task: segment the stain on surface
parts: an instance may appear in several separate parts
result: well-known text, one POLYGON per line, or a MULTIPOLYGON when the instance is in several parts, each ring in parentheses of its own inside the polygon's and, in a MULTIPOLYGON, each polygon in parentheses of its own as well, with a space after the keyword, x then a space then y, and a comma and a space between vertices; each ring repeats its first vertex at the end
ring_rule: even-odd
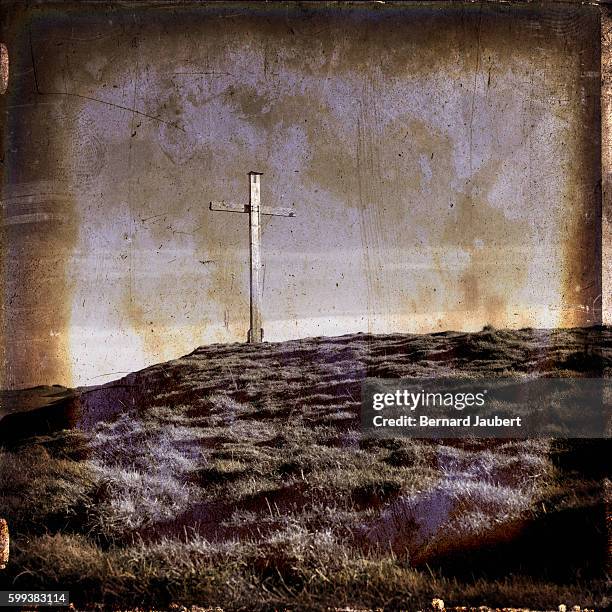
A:
POLYGON ((266 218, 262 228, 265 338, 271 340, 362 331, 379 332, 478 328, 488 323, 501 327, 589 325, 601 320, 601 221, 599 108, 599 9, 593 6, 414 3, 408 6, 292 5, 285 3, 234 5, 103 7, 64 5, 5 7, 2 35, 11 51, 11 86, 0 102, 7 118, 3 130, 4 387, 95 382, 188 352, 204 343, 244 341, 248 327, 248 221, 245 215, 219 215, 208 210, 208 200, 248 201, 247 171, 262 171, 262 204, 296 207, 295 219, 266 218), (20 205, 23 193, 42 193, 41 184, 53 186, 54 198, 20 205))
MULTIPOLYGON (((602 244, 601 263, 602 285, 601 301, 602 315, 602 323, 607 324, 612 324, 612 293, 609 289, 612 281, 612 258, 609 253, 612 245, 612 90, 612 10, 604 5, 601 9, 601 101, 601 185, 602 189, 601 198, 602 213, 601 218, 602 244)), ((594 79, 596 73, 591 73, 594 79)))

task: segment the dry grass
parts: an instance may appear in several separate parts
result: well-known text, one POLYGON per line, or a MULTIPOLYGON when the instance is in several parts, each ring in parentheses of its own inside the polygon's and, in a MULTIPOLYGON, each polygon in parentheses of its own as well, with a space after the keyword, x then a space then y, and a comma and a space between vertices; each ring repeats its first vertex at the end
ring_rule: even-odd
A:
POLYGON ((478 334, 358 336, 300 341, 257 347, 243 345, 203 347, 185 358, 132 374, 118 383, 83 391, 44 410, 53 410, 53 426, 45 430, 41 413, 19 413, 16 399, 8 422, 11 433, 0 448, 0 513, 10 521, 13 548, 10 563, 0 577, 0 588, 67 588, 79 604, 96 602, 102 606, 185 605, 219 606, 225 609, 324 609, 327 605, 416 610, 440 595, 448 605, 511 605, 555 609, 559 603, 605 606, 605 540, 600 521, 602 480, 610 474, 608 442, 561 443, 556 441, 366 439, 360 434, 358 420, 361 380, 366 376, 406 376, 534 372, 559 375, 607 375, 611 343, 609 330, 486 332, 478 334))

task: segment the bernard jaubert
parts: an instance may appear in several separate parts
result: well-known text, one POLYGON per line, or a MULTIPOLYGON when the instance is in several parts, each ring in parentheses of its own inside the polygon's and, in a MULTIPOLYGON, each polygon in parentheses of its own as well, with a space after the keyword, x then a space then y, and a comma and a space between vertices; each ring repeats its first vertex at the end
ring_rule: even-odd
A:
POLYGON ((404 415, 392 418, 384 417, 381 415, 376 415, 373 419, 373 425, 376 427, 522 427, 522 417, 504 418, 497 416, 486 418, 475 415, 472 419, 472 415, 459 418, 433 418, 426 415, 414 416, 404 415))

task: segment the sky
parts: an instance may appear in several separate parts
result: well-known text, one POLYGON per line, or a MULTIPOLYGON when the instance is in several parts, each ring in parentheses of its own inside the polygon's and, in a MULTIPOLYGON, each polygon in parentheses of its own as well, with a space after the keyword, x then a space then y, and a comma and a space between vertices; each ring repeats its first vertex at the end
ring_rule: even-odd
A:
MULTIPOLYGON (((547 27, 539 14, 426 10, 389 13, 353 12, 299 14, 285 11, 203 12, 157 19, 145 10, 128 17, 111 14, 39 19, 33 42, 39 90, 51 93, 33 109, 29 130, 49 144, 45 171, 15 172, 13 189, 23 194, 44 179, 62 194, 70 229, 62 241, 57 287, 65 316, 39 318, 30 336, 41 335, 62 366, 53 382, 75 385, 103 382, 153 363, 180 356, 207 342, 244 342, 249 326, 248 216, 208 210, 211 199, 248 203, 248 170, 262 172, 262 205, 294 207, 296 217, 264 217, 262 232, 264 340, 363 332, 381 333, 479 329, 484 325, 550 327, 587 322, 594 265, 587 263, 593 237, 584 235, 595 180, 584 128, 592 113, 588 90, 596 76, 575 48, 581 43, 547 27)), ((33 238, 48 270, 54 238, 33 238)), ((18 267, 20 276, 41 274, 18 267)), ((22 76, 25 91, 32 77, 22 76)), ((45 224, 30 231, 49 231, 45 224)))

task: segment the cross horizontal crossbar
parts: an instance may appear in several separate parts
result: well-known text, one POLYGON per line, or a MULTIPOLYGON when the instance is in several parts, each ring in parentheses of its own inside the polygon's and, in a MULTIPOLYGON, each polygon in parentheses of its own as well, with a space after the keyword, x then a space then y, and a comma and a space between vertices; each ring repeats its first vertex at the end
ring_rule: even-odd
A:
MULTIPOLYGON (((247 205, 226 202, 224 201, 210 201, 210 210, 230 212, 246 213, 250 212, 250 205, 246 204, 247 205)), ((279 207, 270 207, 265 205, 260 207, 261 214, 272 216, 296 217, 295 210, 291 208, 279 207)))

